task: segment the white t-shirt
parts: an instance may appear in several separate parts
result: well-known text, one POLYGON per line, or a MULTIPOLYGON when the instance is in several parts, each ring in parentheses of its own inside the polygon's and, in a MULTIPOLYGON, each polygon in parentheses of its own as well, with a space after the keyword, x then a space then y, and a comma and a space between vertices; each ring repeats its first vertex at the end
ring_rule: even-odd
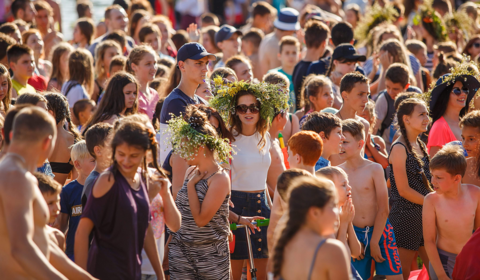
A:
POLYGON ((65 83, 64 83, 62 87, 61 92, 63 95, 66 95, 69 105, 70 108, 73 108, 74 104, 79 100, 84 99, 89 99, 89 97, 85 89, 82 85, 79 84, 72 87, 71 88, 68 93, 66 92, 72 82, 73 81, 69 81, 65 83))

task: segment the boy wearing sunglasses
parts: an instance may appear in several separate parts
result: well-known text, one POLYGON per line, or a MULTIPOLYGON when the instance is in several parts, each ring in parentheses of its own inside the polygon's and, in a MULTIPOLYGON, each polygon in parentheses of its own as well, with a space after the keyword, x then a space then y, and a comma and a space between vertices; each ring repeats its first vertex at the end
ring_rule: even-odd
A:
POLYGON ((166 133, 168 126, 167 122, 174 116, 178 116, 185 113, 187 106, 191 104, 208 104, 205 100, 194 93, 199 85, 204 83, 207 76, 208 69, 207 67, 209 62, 216 59, 215 55, 208 53, 204 47, 198 43, 187 43, 178 50, 177 57, 177 67, 181 72, 181 79, 179 84, 166 98, 163 105, 160 117, 160 135, 162 146, 160 150, 160 164, 162 164, 172 148, 170 144, 164 145, 164 143, 169 143, 170 136, 166 133))

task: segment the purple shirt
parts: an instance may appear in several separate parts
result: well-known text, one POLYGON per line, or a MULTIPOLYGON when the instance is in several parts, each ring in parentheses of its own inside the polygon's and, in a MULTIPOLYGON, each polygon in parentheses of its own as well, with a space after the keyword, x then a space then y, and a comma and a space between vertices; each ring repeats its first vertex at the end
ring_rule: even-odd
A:
POLYGON ((148 96, 144 93, 140 91, 139 90, 138 99, 138 112, 145 114, 148 116, 150 120, 152 120, 154 116, 156 106, 159 100, 159 95, 157 91, 152 88, 149 88, 150 92, 148 96))
POLYGON ((115 181, 111 189, 104 195, 98 198, 94 197, 92 192, 83 211, 83 217, 90 219, 94 224, 92 244, 89 251, 87 270, 93 276, 100 279, 141 279, 141 254, 148 225, 151 218, 150 213, 147 189, 143 180, 140 183, 140 189, 137 191, 133 190, 121 173, 117 171, 113 178, 115 181))

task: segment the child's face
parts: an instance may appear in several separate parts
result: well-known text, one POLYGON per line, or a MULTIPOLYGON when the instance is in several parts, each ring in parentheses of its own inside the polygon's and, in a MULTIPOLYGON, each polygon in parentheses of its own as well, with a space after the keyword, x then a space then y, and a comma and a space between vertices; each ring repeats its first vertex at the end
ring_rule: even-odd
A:
POLYGON ((366 83, 356 83, 350 93, 345 92, 347 91, 342 92, 342 95, 344 99, 344 104, 346 100, 347 101, 348 101, 349 106, 357 112, 362 112, 365 108, 368 101, 368 97, 370 93, 369 85, 366 83))
POLYGON ((320 111, 328 107, 332 107, 334 100, 333 92, 332 91, 332 87, 328 84, 326 84, 323 88, 321 92, 317 93, 317 96, 310 96, 309 98, 315 107, 315 111, 320 111))
POLYGON ((354 138, 349 132, 344 132, 343 134, 345 138, 343 142, 342 152, 341 150, 340 155, 343 159, 347 159, 353 157, 359 156, 361 149, 362 151, 363 145, 363 141, 359 141, 354 138))
POLYGON ((24 43, 31 48, 34 52, 35 56, 39 56, 43 53, 44 47, 44 43, 41 35, 37 32, 28 37, 27 41, 25 42, 24 43))
POLYGON ((348 178, 343 175, 344 174, 340 175, 335 174, 334 176, 334 180, 333 181, 337 192, 338 202, 338 207, 342 207, 345 202, 350 198, 351 198, 351 187, 349 184, 348 178))
POLYGON ((95 159, 90 155, 88 155, 88 156, 82 159, 76 160, 76 166, 78 173, 84 176, 88 176, 95 167, 95 159))
POLYGON ((242 63, 237 63, 234 67, 233 65, 233 69, 235 72, 239 81, 241 81, 250 82, 253 78, 253 74, 251 66, 248 64, 241 62, 242 63))
POLYGON ((335 69, 334 71, 340 73, 342 77, 347 74, 355 71, 356 66, 356 62, 349 61, 347 62, 342 63, 336 60, 334 61, 335 69))
POLYGON ((79 113, 79 121, 81 125, 83 125, 90 119, 93 114, 94 110, 94 106, 92 104, 88 104, 84 110, 79 113))
POLYGON ((282 67, 294 67, 297 63, 299 59, 299 50, 297 46, 293 45, 284 45, 282 48, 282 52, 278 55, 280 62, 281 60, 282 67))
POLYGON ((81 31, 78 25, 79 24, 75 25, 73 33, 73 40, 75 43, 79 43, 86 38, 85 37, 84 35, 81 31))
POLYGON ((1 75, 0 78, 0 101, 1 101, 7 96, 9 87, 8 84, 8 77, 5 75, 1 75))
POLYGON ((213 95, 210 88, 209 83, 202 83, 204 84, 200 84, 198 88, 196 89, 195 94, 206 100, 210 100, 209 99, 214 96, 213 95))
POLYGON ((252 54, 253 52, 253 45, 251 41, 247 40, 241 40, 241 52, 246 56, 248 56, 252 54))
POLYGON ((143 149, 136 146, 129 145, 125 143, 116 146, 115 155, 115 160, 116 164, 120 170, 124 173, 128 173, 135 172, 142 163, 144 158, 146 155, 146 150, 143 149))
POLYGON ((128 110, 129 109, 133 107, 137 98, 136 89, 136 84, 132 83, 128 83, 123 89, 123 91, 125 99, 125 106, 128 110))
POLYGON ((153 32, 155 33, 151 33, 145 36, 145 43, 149 45, 157 52, 161 49, 160 48, 161 41, 160 37, 157 33, 153 32))
POLYGON ((404 90, 404 87, 399 83, 394 83, 388 79, 385 79, 385 84, 387 93, 391 96, 394 101, 395 99, 395 97, 404 90))
POLYGON ((340 127, 335 127, 330 133, 330 134, 327 139, 326 137, 322 137, 322 138, 324 145, 324 150, 327 150, 332 151, 332 154, 339 154, 342 148, 343 144, 343 142, 345 139, 344 135, 342 133, 342 128, 340 127))
POLYGON ((118 49, 114 47, 111 47, 106 49, 103 58, 103 63, 105 70, 105 72, 108 72, 109 66, 111 61, 113 57, 120 54, 119 50, 118 49))
POLYGON ((462 176, 458 174, 453 176, 444 169, 435 169, 430 171, 432 176, 431 182, 433 186, 434 191, 435 191, 440 194, 447 192, 454 189, 458 187, 458 185, 462 183, 461 182, 462 176))
POLYGON ((370 112, 367 108, 362 112, 357 113, 357 115, 363 118, 371 125, 372 125, 373 120, 371 116, 370 112))
POLYGON ((410 116, 405 116, 404 119, 405 120, 404 123, 414 129, 418 131, 423 132, 427 131, 427 128, 430 121, 428 116, 428 112, 427 107, 423 104, 419 104, 415 106, 414 110, 410 116))
POLYGON ((13 71, 15 76, 17 76, 28 79, 32 76, 34 71, 35 65, 33 54, 25 54, 20 57, 16 63, 14 62, 11 63, 11 67, 13 71))
POLYGON ((53 193, 47 192, 49 193, 43 193, 43 196, 47 204, 48 205, 50 218, 48 223, 50 224, 54 222, 59 214, 60 208, 60 194, 58 193, 53 193))
POLYGON ((217 44, 224 54, 224 57, 228 58, 239 53, 240 52, 241 44, 240 39, 238 34, 234 34, 227 40, 225 40, 217 44))
POLYGON ((40 30, 48 29, 50 22, 51 17, 48 12, 48 11, 44 9, 37 11, 37 12, 35 16, 35 22, 37 25, 40 30))
POLYGON ((111 67, 110 72, 110 76, 112 76, 118 72, 123 71, 124 69, 124 67, 119 65, 118 65, 111 67))
POLYGON ((214 41, 213 43, 208 34, 209 33, 202 33, 202 43, 206 50, 210 53, 216 53, 217 51, 214 45, 214 41))
POLYGON ((480 132, 479 128, 466 126, 463 126, 462 131, 462 144, 466 151, 467 151, 468 157, 475 157, 475 159, 478 155, 479 147, 480 132))
POLYGON ((417 52, 416 57, 419 61, 422 66, 424 66, 427 61, 428 57, 427 56, 427 50, 425 49, 421 49, 421 50, 417 52))
POLYGON ((139 62, 138 65, 136 65, 132 63, 132 66, 136 76, 140 83, 143 83, 152 81, 155 77, 156 71, 157 71, 157 67, 156 60, 154 55, 150 53, 146 53, 143 57, 139 62))
POLYGON ((316 230, 319 235, 325 236, 336 233, 338 229, 339 223, 339 219, 338 214, 339 216, 336 194, 322 209, 316 208, 317 211, 312 211, 315 218, 316 223, 318 227, 316 230))

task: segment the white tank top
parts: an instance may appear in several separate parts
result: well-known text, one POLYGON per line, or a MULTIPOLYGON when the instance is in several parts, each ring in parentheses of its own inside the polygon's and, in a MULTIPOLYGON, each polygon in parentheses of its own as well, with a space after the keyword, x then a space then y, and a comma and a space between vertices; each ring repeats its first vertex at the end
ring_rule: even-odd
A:
POLYGON ((271 145, 269 132, 265 136, 265 145, 260 151, 258 144, 261 138, 260 134, 257 132, 250 136, 240 135, 235 138, 235 142, 233 142, 233 148, 236 153, 233 157, 231 166, 232 170, 232 190, 239 191, 258 191, 266 189, 266 185, 267 173, 271 163, 270 149, 271 145))

